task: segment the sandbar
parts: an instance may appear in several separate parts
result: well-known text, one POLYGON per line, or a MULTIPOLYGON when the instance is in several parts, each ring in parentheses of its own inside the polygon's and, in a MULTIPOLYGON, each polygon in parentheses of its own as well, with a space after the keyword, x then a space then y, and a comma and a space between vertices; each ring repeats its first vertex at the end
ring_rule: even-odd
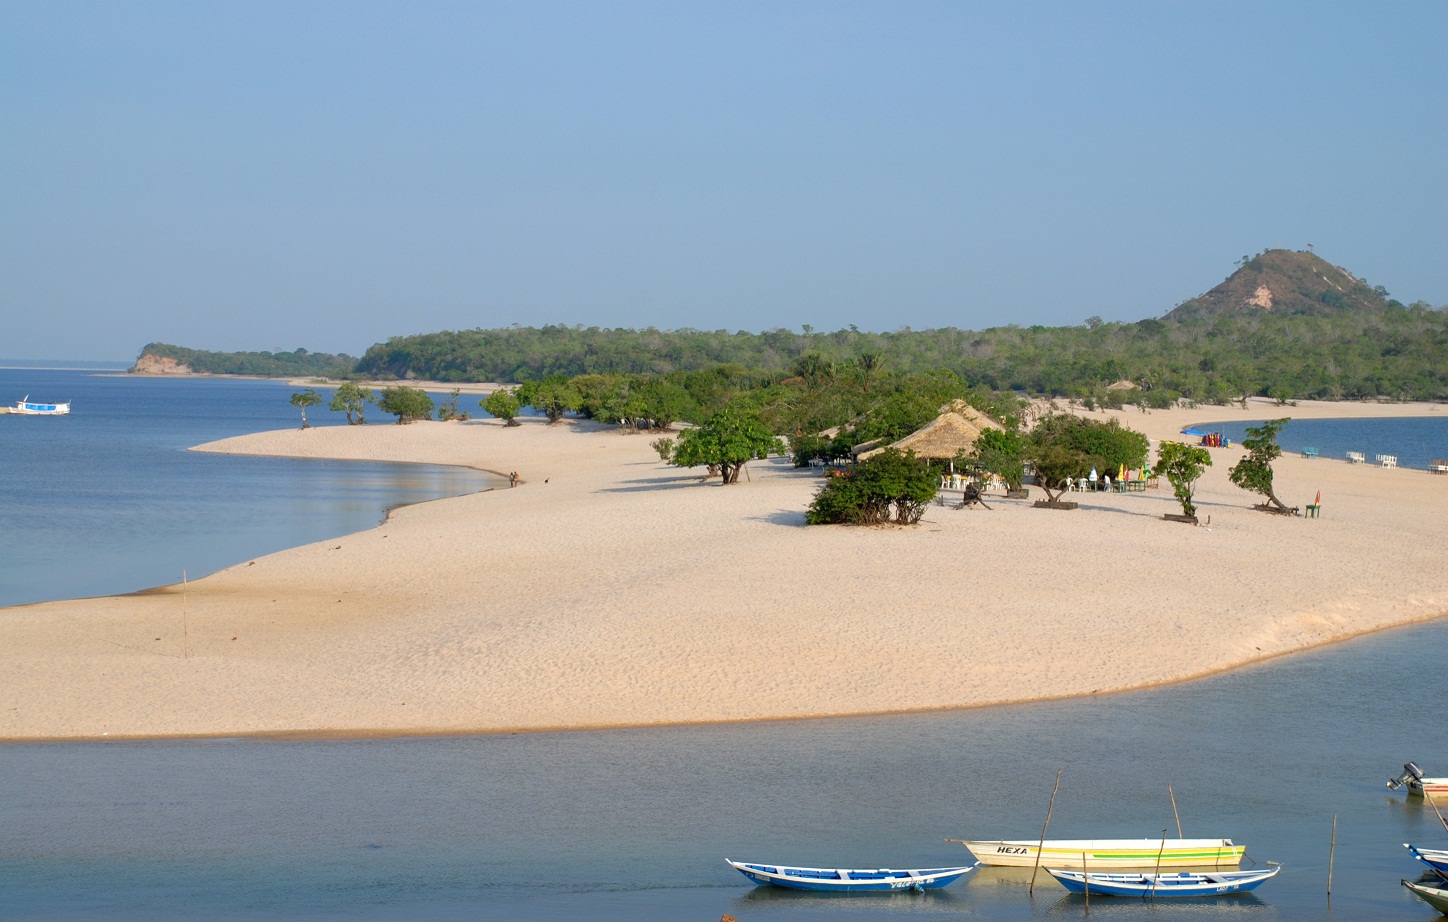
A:
MULTIPOLYGON (((646 436, 588 422, 529 419, 511 429, 494 420, 314 427, 246 435, 198 447, 213 452, 464 465, 521 476, 520 486, 404 507, 376 528, 239 563, 202 579, 124 596, 44 603, 0 609, 0 739, 23 740, 172 737, 451 734, 621 727, 906 712, 1101 694, 1183 680, 1448 613, 1448 476, 1286 456, 1276 463, 1278 494, 1295 506, 1323 496, 1321 519, 1267 515, 1226 478, 1240 448, 1212 449, 1214 464, 1198 486, 1201 528, 1164 521, 1162 514, 1180 511, 1167 487, 1142 493, 1073 495, 1081 508, 1067 513, 989 495, 990 509, 933 506, 917 528, 805 527, 804 511, 820 480, 780 459, 751 463, 740 483, 728 486, 661 463, 646 436)), ((1188 424, 1238 418, 1437 415, 1436 405, 1253 402, 1249 405, 1114 414, 1154 439, 1173 438, 1188 424)))

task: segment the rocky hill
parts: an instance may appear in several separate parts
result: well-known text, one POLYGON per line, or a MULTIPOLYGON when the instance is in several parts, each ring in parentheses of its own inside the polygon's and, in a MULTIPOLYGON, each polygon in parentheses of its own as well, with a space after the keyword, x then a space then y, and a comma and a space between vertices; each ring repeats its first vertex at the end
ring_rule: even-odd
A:
POLYGON ((274 377, 307 376, 341 378, 353 373, 357 360, 351 356, 309 352, 303 348, 291 352, 253 352, 225 353, 191 349, 163 343, 150 343, 143 348, 135 364, 130 370, 132 374, 161 375, 216 374, 274 377))
POLYGON ((1401 304, 1390 299, 1382 287, 1373 288, 1344 269, 1327 262, 1310 251, 1267 250, 1248 260, 1223 282, 1204 294, 1184 302, 1166 315, 1168 319, 1209 318, 1231 313, 1266 313, 1278 316, 1303 315, 1336 316, 1346 312, 1379 314, 1391 307, 1402 308, 1401 304))

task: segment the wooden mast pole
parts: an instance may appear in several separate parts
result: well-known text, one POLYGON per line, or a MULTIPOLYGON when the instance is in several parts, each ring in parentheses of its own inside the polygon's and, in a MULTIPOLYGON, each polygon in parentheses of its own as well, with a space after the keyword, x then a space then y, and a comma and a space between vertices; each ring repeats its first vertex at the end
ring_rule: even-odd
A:
POLYGON ((1034 883, 1040 866, 1041 854, 1044 844, 1046 833, 1053 810, 1054 802, 1057 793, 1064 768, 1062 766, 1058 771, 1050 798, 1048 810, 1040 838, 1031 880, 1028 889, 1028 894, 1033 895, 1034 883))
POLYGON ((1335 851, 1336 828, 1338 816, 1335 813, 1333 817, 1329 859, 1329 871, 1327 885, 1327 895, 1330 897, 1332 885, 1333 871, 1333 866, 1335 851))
POLYGON ((1174 793, 1170 782, 1168 786, 1170 796, 1179 839, 1183 837, 1179 815, 1174 797, 1174 793))

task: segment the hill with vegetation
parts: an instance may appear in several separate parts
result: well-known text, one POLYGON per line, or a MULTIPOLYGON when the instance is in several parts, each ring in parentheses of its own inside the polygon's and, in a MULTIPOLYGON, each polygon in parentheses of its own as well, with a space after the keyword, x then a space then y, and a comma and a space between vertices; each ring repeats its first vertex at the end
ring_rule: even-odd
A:
POLYGON ((219 374, 274 377, 311 376, 317 377, 344 378, 354 373, 358 359, 344 354, 313 353, 300 348, 292 352, 246 352, 232 353, 197 350, 163 343, 151 343, 144 346, 131 372, 146 374, 219 374))
POLYGON ((1370 287, 1367 282, 1309 252, 1274 249, 1241 259, 1238 271, 1205 294, 1184 302, 1167 315, 1167 319, 1184 319, 1195 316, 1217 316, 1221 314, 1260 311, 1278 315, 1304 315, 1332 316, 1344 313, 1379 314, 1405 306, 1392 299, 1383 286, 1370 287))

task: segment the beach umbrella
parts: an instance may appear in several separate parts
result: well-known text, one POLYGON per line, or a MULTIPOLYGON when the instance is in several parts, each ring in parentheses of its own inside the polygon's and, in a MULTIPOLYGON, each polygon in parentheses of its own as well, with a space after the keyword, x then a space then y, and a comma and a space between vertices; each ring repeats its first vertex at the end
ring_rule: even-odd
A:
POLYGON ((1097 470, 1094 466, 1090 471, 1089 476, 1089 480, 1093 482, 1097 481, 1099 479, 1097 470))
POLYGON ((1321 493, 1320 488, 1316 494, 1314 505, 1321 505, 1321 493))

